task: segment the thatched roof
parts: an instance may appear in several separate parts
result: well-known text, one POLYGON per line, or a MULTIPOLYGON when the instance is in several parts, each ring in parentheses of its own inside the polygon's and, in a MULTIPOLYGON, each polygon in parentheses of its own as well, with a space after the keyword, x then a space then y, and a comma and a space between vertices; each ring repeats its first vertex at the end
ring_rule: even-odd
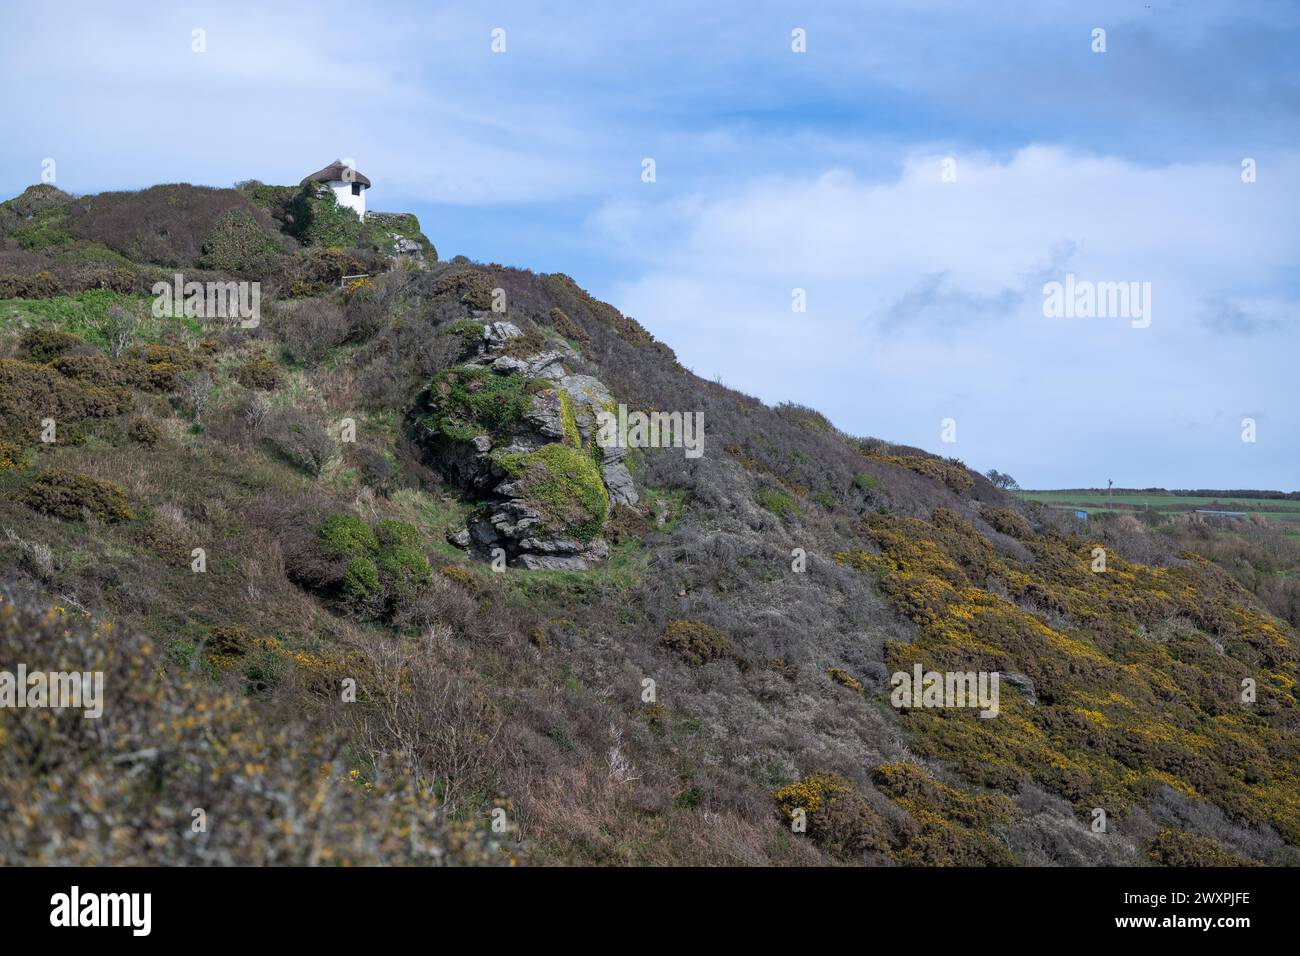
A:
POLYGON ((304 178, 299 185, 305 185, 310 181, 325 182, 335 181, 356 182, 366 188, 370 188, 371 184, 370 180, 355 169, 351 170, 350 178, 345 174, 349 169, 341 160, 337 160, 320 170, 304 178))

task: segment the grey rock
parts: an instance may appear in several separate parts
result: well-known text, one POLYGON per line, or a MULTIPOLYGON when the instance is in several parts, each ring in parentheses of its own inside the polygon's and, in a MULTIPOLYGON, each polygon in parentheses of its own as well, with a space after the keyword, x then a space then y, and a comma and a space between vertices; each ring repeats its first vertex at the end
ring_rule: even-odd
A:
POLYGON ((391 233, 390 236, 394 241, 394 251, 397 256, 410 256, 417 259, 423 260, 423 250, 419 243, 414 240, 401 236, 396 233, 391 233))
POLYGON ((539 353, 527 359, 525 373, 529 378, 545 378, 558 381, 562 381, 566 374, 563 364, 563 357, 560 352, 554 350, 539 353))
POLYGON ((515 357, 503 355, 495 359, 491 364, 492 370, 500 374, 506 375, 515 373, 522 374, 527 374, 528 364, 526 361, 515 357))
POLYGON ((619 461, 607 462, 602 466, 602 477, 606 485, 609 495, 611 504, 634 505, 638 503, 639 497, 634 481, 626 466, 619 461))
POLYGON ((1018 672, 1001 672, 1001 679, 1015 687, 1019 690, 1031 706, 1036 706, 1037 702, 1035 687, 1033 680, 1025 674, 1018 672))
POLYGON ((468 530, 472 539, 473 543, 481 547, 486 547, 496 544, 498 537, 497 530, 489 520, 481 516, 472 519, 468 526, 468 530))
POLYGON ((508 340, 522 336, 522 331, 512 322, 501 320, 492 322, 484 327, 484 339, 489 348, 498 348, 504 346, 508 340))
POLYGON ((550 537, 529 537, 518 540, 519 547, 528 551, 543 554, 555 555, 570 554, 582 554, 587 549, 582 543, 574 540, 550 537))
POLYGON ((517 564, 528 570, 561 570, 584 571, 588 569, 588 562, 579 556, 541 556, 530 554, 522 554, 518 557, 517 564))
POLYGON ((562 441, 565 436, 562 412, 562 404, 559 394, 552 390, 534 394, 529 410, 526 414, 526 420, 540 433, 555 441, 562 441))

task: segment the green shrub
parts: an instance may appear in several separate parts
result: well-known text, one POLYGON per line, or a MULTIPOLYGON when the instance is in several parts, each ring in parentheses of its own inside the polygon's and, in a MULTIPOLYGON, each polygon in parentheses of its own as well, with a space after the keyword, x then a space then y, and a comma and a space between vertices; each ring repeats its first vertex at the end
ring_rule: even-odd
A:
POLYGON ((376 565, 378 573, 387 588, 395 592, 399 597, 408 598, 413 596, 432 580, 432 570, 427 558, 418 547, 403 545, 389 547, 381 552, 376 565))
POLYGON ((758 489, 755 493, 755 501, 762 507, 778 517, 784 517, 795 510, 797 506, 795 499, 781 490, 771 487, 758 489))
POLYGON ((130 520, 133 516, 128 506, 125 490, 113 483, 61 469, 40 472, 18 497, 19 501, 36 511, 66 520, 81 520, 88 514, 105 523, 113 523, 130 520))
POLYGON ((321 527, 319 534, 323 552, 330 558, 347 558, 372 555, 378 552, 379 542, 375 531, 356 515, 344 512, 340 512, 329 516, 321 527))
POLYGON ((12 232, 21 248, 34 252, 41 251, 69 243, 73 238, 67 226, 67 213, 64 207, 47 207, 36 212, 30 221, 25 221, 12 232))
POLYGON ((437 261, 437 250, 423 233, 418 219, 415 215, 407 213, 367 213, 357 241, 358 246, 391 255, 395 254, 398 240, 403 239, 415 242, 419 247, 424 258, 429 261, 437 261))
POLYGON ((355 514, 340 512, 329 516, 318 531, 321 552, 325 557, 343 563, 343 570, 338 582, 343 595, 350 600, 364 603, 355 609, 367 614, 390 613, 409 604, 432 579, 432 569, 420 546, 419 531, 411 524, 386 518, 372 527, 355 514))
POLYGON ((431 412, 423 421, 432 431, 457 441, 468 441, 485 432, 495 436, 504 435, 523 418, 532 403, 525 378, 520 374, 500 375, 489 369, 458 367, 439 373, 431 383, 427 394, 431 412))
POLYGON ((333 191, 322 184, 308 183, 301 187, 291 204, 292 232, 304 245, 324 247, 352 247, 360 236, 362 226, 361 219, 351 209, 339 205, 333 191))
POLYGON ((369 597, 379 590, 380 582, 379 572, 373 560, 364 556, 357 556, 350 560, 344 573, 343 586, 345 593, 354 598, 363 599, 369 597))
POLYGON ((375 528, 378 545, 378 571, 386 586, 404 597, 411 597, 432 580, 432 568, 420 547, 419 531, 411 524, 393 519, 382 519, 375 528))
POLYGON ((485 327, 483 323, 472 319, 459 319, 445 326, 446 333, 472 340, 483 338, 485 327))
POLYGON ((661 638, 661 644, 684 658, 693 666, 700 666, 714 660, 735 658, 734 646, 724 633, 717 628, 702 622, 683 620, 670 620, 661 638))

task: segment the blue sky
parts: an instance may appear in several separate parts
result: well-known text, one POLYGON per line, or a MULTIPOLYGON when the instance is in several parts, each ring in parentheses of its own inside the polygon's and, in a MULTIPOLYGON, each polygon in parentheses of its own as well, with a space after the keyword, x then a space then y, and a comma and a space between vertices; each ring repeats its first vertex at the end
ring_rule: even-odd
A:
POLYGON ((0 196, 39 180, 42 160, 55 159, 58 185, 76 194, 178 181, 224 185, 248 178, 291 183, 335 158, 351 158, 372 181, 370 208, 416 212, 441 253, 567 273, 666 340, 690 369, 772 402, 790 399, 822 409, 844 430, 905 442, 1012 473, 1026 486, 1300 487, 1300 392, 1294 367, 1300 345, 1300 7, 1293 3, 878 0, 854 3, 580 3, 341 4, 135 3, 128 14, 106 3, 4 3, 0 74, 9 92, 0 122, 0 196), (1041 286, 1070 272, 1093 282, 1151 282, 1151 325, 1139 330, 1125 318, 1045 318, 1041 286), (1241 161, 1255 159, 1257 182, 1241 182, 1241 161), (792 289, 806 290, 807 312, 791 311, 792 289), (791 51, 793 29, 806 30, 807 53, 791 51), (1257 421, 1257 441, 1240 440, 1245 417, 1257 421), (956 443, 940 441, 945 418, 956 420, 956 443), (641 181, 644 158, 656 160, 656 182, 641 181), (1092 52, 1095 27, 1106 29, 1106 52, 1092 52), (192 51, 193 30, 204 30, 206 53, 192 51), (505 31, 505 52, 491 50, 496 28, 505 31), (947 158, 955 161, 955 183, 940 176, 947 158))

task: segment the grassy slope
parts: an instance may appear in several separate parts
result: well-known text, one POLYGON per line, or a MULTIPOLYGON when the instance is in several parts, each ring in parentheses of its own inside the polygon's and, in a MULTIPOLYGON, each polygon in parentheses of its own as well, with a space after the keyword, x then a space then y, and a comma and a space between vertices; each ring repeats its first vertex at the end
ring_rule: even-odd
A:
MULTIPOLYGON (((512 320, 545 329, 555 307, 580 327, 593 371, 634 407, 704 409, 712 452, 694 463, 665 452, 633 456, 650 508, 593 572, 493 573, 445 543, 472 506, 405 448, 401 420, 414 386, 447 361, 445 332, 469 311, 453 267, 438 265, 422 276, 392 274, 376 283, 378 323, 315 358, 298 359, 292 328, 273 319, 251 337, 207 329, 214 398, 199 428, 183 393, 136 393, 131 414, 82 423, 77 444, 35 447, 26 466, 0 473, 0 580, 87 609, 159 644, 167 670, 248 698, 268 715, 289 709, 346 742, 339 758, 362 779, 379 779, 383 753, 401 755, 399 772, 439 799, 454 819, 482 820, 494 805, 506 807, 531 858, 595 863, 887 861, 909 863, 1114 862, 1182 840, 1211 860, 1219 843, 1241 857, 1294 859, 1297 753, 1284 742, 1295 708, 1295 641, 1213 569, 1174 561, 1162 542, 1098 524, 1091 538, 1061 536, 1049 514, 1021 528, 987 510, 1007 502, 984 481, 907 449, 847 439, 808 409, 773 409, 688 374, 644 330, 561 277, 479 268, 509 291, 512 320), (292 579, 285 569, 321 514, 336 510, 412 522, 437 571, 415 618, 376 623, 292 579), (989 666, 1028 673, 1044 695, 1039 708, 1008 702, 1010 720, 987 722, 899 714, 887 705, 887 672, 917 656, 961 669, 989 666), (327 424, 355 414, 361 441, 397 470, 381 480, 345 451, 317 475, 292 465, 243 419, 250 391, 236 380, 242 365, 269 353, 287 373, 268 403, 327 424), (121 525, 42 517, 14 499, 39 469, 56 466, 121 484, 136 515, 121 525), (686 620, 685 634, 723 634, 729 653, 696 667, 659 644, 668 627, 686 620), (814 807, 811 840, 794 836, 776 811, 793 799, 814 807), (1255 672, 1266 707, 1242 714, 1231 681, 1255 672), (1115 551, 1115 579, 1088 575, 1089 553, 1098 541, 1115 551), (1115 820, 1115 841, 1097 842, 1086 826, 1099 800, 1115 820), (234 656, 217 647, 221 627, 246 628, 253 644, 234 656), (135 418, 157 422, 163 438, 150 448, 129 437, 135 418), (362 689, 358 706, 339 707, 336 683, 355 673, 362 689), (207 573, 189 570, 194 546, 209 551, 207 573), (808 552, 808 571, 791 571, 793 549, 808 552), (614 773, 613 749, 634 769, 614 773), (656 700, 643 699, 646 678, 656 681, 656 700)), ((0 349, 11 355, 24 325, 79 331, 92 345, 107 296, 82 295, 0 305, 0 349)), ((317 300, 316 322, 333 313, 360 323, 369 307, 334 295, 317 300)), ((196 329, 145 326, 144 335, 196 347, 196 329)))

